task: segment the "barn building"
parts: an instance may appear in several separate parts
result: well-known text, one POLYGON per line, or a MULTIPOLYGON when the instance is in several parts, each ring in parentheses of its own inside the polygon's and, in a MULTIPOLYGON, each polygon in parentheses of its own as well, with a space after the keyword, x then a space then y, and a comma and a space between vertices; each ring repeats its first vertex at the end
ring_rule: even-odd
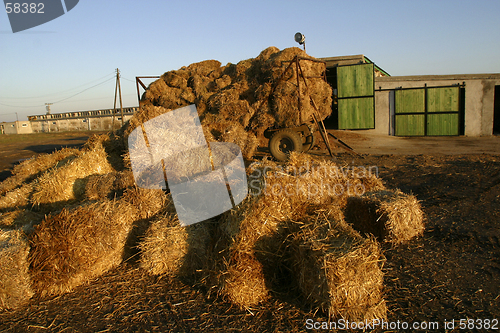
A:
POLYGON ((410 76, 391 76, 363 55, 324 58, 320 59, 326 62, 327 78, 333 89, 332 115, 325 121, 328 128, 356 130, 371 130, 375 133, 400 136, 452 136, 456 135, 481 136, 500 134, 500 73, 490 74, 434 75, 410 76))

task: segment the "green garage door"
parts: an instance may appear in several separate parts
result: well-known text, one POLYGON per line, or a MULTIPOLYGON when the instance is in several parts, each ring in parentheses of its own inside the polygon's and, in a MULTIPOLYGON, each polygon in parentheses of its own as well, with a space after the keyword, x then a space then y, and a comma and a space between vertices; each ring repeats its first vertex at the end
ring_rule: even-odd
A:
POLYGON ((337 81, 338 113, 338 119, 339 129, 371 129, 375 127, 374 106, 374 64, 361 64, 355 65, 341 66, 337 67, 337 81))
POLYGON ((395 91, 395 136, 446 136, 459 135, 460 113, 460 86, 452 86, 450 87, 430 87, 420 88, 400 89, 395 91))

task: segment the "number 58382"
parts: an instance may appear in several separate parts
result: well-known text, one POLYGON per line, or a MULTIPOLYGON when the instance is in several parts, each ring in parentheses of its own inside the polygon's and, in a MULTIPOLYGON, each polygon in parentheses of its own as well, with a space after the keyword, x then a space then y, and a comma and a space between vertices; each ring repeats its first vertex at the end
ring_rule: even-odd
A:
POLYGON ((6 10, 7 14, 13 13, 18 14, 20 13, 25 14, 29 13, 34 14, 43 14, 44 12, 44 3, 6 3, 6 10))

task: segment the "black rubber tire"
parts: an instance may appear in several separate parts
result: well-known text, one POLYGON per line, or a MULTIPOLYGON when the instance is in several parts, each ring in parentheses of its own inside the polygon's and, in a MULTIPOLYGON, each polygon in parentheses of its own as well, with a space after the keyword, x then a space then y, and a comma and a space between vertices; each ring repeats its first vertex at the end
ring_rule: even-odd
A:
POLYGON ((293 151, 297 152, 301 152, 303 148, 302 142, 302 138, 300 134, 292 130, 288 129, 283 129, 274 133, 269 141, 269 149, 272 156, 279 161, 285 161, 289 153, 293 151))

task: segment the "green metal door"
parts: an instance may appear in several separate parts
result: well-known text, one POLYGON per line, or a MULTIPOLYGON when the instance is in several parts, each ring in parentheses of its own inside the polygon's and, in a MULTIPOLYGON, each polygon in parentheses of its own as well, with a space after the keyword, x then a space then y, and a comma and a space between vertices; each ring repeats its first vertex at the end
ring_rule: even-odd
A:
POLYGON ((422 89, 408 89, 406 90, 395 90, 395 136, 425 136, 425 91, 422 89))
POLYGON ((361 64, 355 65, 341 66, 337 67, 337 87, 338 109, 338 119, 339 129, 371 129, 375 127, 374 96, 374 64, 361 64))
POLYGON ((460 113, 460 86, 448 86, 446 87, 432 87, 401 89, 395 90, 395 136, 446 136, 459 135, 460 113))
POLYGON ((459 135, 459 86, 454 87, 428 88, 427 91, 427 135, 434 136, 448 136, 459 135))

